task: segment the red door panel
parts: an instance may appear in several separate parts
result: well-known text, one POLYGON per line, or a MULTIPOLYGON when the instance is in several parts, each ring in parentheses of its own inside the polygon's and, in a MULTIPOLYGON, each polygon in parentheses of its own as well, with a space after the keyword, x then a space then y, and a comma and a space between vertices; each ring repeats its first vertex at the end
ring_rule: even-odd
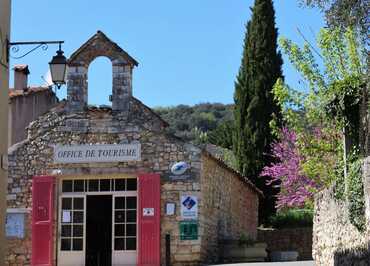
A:
POLYGON ((138 266, 160 266, 160 176, 156 174, 145 174, 139 176, 139 189, 138 193, 139 197, 139 207, 138 211, 139 231, 138 260, 138 266))
POLYGON ((53 204, 54 200, 54 189, 55 177, 50 176, 33 177, 32 194, 32 266, 52 266, 53 256, 53 218, 54 208, 53 204))

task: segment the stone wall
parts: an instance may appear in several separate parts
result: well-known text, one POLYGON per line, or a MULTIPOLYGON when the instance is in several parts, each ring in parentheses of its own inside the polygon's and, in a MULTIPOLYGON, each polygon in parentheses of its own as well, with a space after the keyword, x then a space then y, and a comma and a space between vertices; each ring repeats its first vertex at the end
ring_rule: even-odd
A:
POLYGON ((312 260, 312 228, 307 228, 278 229, 259 229, 257 238, 259 242, 263 242, 266 243, 270 252, 277 251, 297 251, 299 254, 298 260, 312 260))
MULTIPOLYGON (((201 149, 168 135, 163 130, 163 124, 135 99, 132 105, 135 116, 130 116, 125 122, 121 122, 107 110, 95 109, 71 116, 65 114, 60 106, 31 124, 28 131, 28 139, 11 147, 9 151, 9 163, 8 208, 32 209, 32 176, 54 174, 57 170, 61 176, 65 175, 79 177, 83 175, 126 174, 134 174, 138 172, 153 172, 161 174, 161 253, 162 263, 165 264, 165 234, 171 234, 171 262, 173 266, 198 265, 201 261, 218 261, 218 241, 222 239, 238 239, 243 232, 255 238, 258 216, 258 194, 253 186, 219 161, 205 152, 201 155, 201 149), (119 163, 57 164, 53 163, 53 145, 58 144, 66 145, 96 143, 134 143, 141 142, 141 161, 119 163), (179 223, 181 219, 180 212, 180 197, 186 194, 190 194, 198 197, 199 211, 199 238, 195 240, 180 240, 179 223), (169 166, 178 161, 190 162, 193 178, 187 181, 170 181, 165 178, 168 172, 169 166), (172 216, 165 215, 165 202, 172 202, 176 204, 176 214, 172 216)), ((30 265, 30 248, 31 242, 29 226, 27 226, 26 238, 22 240, 8 239, 9 248, 7 257, 8 265, 30 265), (11 248, 16 246, 24 252, 16 252, 11 248)), ((25 221, 30 226, 30 217, 25 221)))
POLYGON ((5 264, 13 266, 14 265, 30 265, 31 255, 31 249, 32 245, 31 240, 31 217, 30 213, 25 213, 25 231, 24 238, 20 239, 21 238, 7 238, 7 250, 8 254, 5 258, 5 264))
MULTIPOLYGON (((95 109, 87 112, 68 116, 64 113, 62 106, 57 107, 31 124, 28 131, 28 139, 11 147, 9 151, 9 161, 8 208, 23 208, 28 209, 32 208, 32 176, 41 175, 54 175, 56 170, 62 175, 71 175, 75 176, 88 175, 101 175, 113 173, 127 173, 150 172, 158 173, 162 176, 166 175, 170 165, 178 161, 186 161, 190 163, 195 179, 185 182, 176 182, 162 181, 162 203, 169 201, 178 203, 181 193, 199 194, 200 188, 200 170, 201 164, 200 149, 167 135, 163 130, 165 124, 148 109, 138 101, 132 100, 133 115, 121 121, 108 110, 95 109), (141 142, 141 161, 133 162, 82 164, 53 164, 53 145, 58 144, 66 145, 98 143, 102 144, 127 143, 134 143, 141 142)), ((162 243, 169 228, 173 229, 173 240, 174 262, 181 261, 181 256, 174 256, 179 254, 186 253, 183 248, 190 244, 185 241, 178 241, 179 233, 178 225, 179 217, 179 212, 173 217, 164 217, 164 206, 161 204, 162 216, 162 243)), ((24 248, 28 254, 21 254, 14 256, 13 250, 8 250, 8 266, 22 259, 26 259, 20 265, 29 265, 30 249, 24 248)), ((23 241, 8 239, 9 246, 28 247, 32 241, 28 238, 23 241)), ((192 248, 200 250, 200 238, 197 242, 192 242, 192 248)), ((197 262, 201 259, 195 251, 191 260, 197 262)), ((164 248, 161 256, 164 260, 164 248)), ((178 204, 176 210, 180 209, 178 204)))
POLYGON ((330 189, 318 193, 315 197, 315 211, 313 233, 313 257, 317 266, 321 266, 370 265, 370 255, 368 247, 368 243, 369 239, 366 233, 361 233, 349 222, 348 215, 348 207, 346 203, 337 201, 334 197, 334 189, 330 189))
POLYGON ((202 213, 200 222, 203 230, 202 239, 202 261, 213 262, 218 262, 220 258, 219 244, 222 240, 229 239, 239 239, 242 233, 255 239, 257 235, 258 211, 259 195, 253 186, 241 178, 239 174, 226 167, 223 167, 222 162, 204 152, 202 158, 202 177, 201 182, 202 196, 202 213))

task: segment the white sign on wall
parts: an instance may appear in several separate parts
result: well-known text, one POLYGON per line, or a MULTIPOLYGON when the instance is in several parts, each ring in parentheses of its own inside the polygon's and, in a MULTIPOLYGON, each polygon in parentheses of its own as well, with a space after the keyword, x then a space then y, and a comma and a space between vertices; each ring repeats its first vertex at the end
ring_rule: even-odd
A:
POLYGON ((102 145, 79 145, 65 146, 59 145, 55 146, 54 151, 54 163, 79 163, 102 162, 114 162, 137 161, 141 161, 141 146, 139 142, 134 144, 116 144, 110 145, 106 144, 102 145))
POLYGON ((143 208, 143 216, 154 216, 154 208, 143 208))
POLYGON ((186 196, 181 196, 181 218, 184 219, 192 219, 194 220, 198 218, 198 200, 196 196, 190 195, 184 195, 186 196))
POLYGON ((24 213, 7 213, 6 216, 6 223, 5 228, 7 238, 8 237, 23 238, 24 236, 24 213))

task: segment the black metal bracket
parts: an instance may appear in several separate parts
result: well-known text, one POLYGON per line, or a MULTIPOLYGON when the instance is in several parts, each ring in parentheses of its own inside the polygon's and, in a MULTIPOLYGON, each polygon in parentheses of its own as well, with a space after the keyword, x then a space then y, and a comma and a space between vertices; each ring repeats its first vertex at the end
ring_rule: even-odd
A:
POLYGON ((48 45, 51 44, 58 44, 59 46, 59 50, 61 50, 61 45, 65 42, 63 41, 38 41, 18 42, 11 42, 7 39, 6 54, 7 62, 9 62, 9 58, 18 59, 22 58, 26 56, 36 50, 40 48, 45 51, 48 49, 48 45), (19 56, 10 56, 10 50, 14 53, 18 53, 19 51, 19 46, 23 46, 24 45, 34 45, 34 47, 29 50, 25 53, 19 56))

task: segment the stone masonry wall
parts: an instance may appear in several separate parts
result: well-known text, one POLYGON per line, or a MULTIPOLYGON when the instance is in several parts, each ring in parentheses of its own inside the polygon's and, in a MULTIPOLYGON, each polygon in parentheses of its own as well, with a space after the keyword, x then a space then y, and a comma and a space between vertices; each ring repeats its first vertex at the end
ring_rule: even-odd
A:
POLYGON ((220 162, 216 159, 206 154, 202 154, 202 178, 201 182, 202 198, 202 213, 200 221, 203 230, 202 241, 202 249, 201 251, 202 261, 210 262, 218 262, 220 258, 219 241, 226 239, 239 239, 242 233, 257 238, 258 209, 259 197, 258 193, 253 189, 235 173, 227 169, 220 166, 220 162))
MULTIPOLYGON (((144 106, 139 101, 132 99, 132 105, 133 111, 129 117, 122 120, 111 114, 109 110, 96 109, 81 113, 70 115, 66 115, 62 106, 54 109, 31 124, 28 131, 28 139, 10 148, 9 153, 9 167, 8 208, 17 208, 32 209, 32 176, 39 175, 52 175, 57 171, 62 175, 101 175, 113 173, 124 173, 155 172, 164 176, 168 171, 170 165, 178 161, 187 161, 191 165, 195 178, 187 182, 170 182, 162 179, 162 192, 161 219, 162 242, 164 242, 164 234, 171 227, 173 231, 173 265, 184 265, 180 255, 188 252, 188 243, 178 240, 179 233, 178 228, 179 213, 172 217, 164 217, 164 201, 179 202, 181 193, 198 194, 201 202, 199 181, 201 164, 200 150, 192 145, 183 142, 164 133, 164 124, 144 106), (134 143, 141 142, 141 161, 135 162, 78 164, 53 164, 53 145, 59 144, 64 145, 134 143)), ((7 259, 7 265, 30 265, 30 251, 31 237, 26 237, 23 241, 8 239, 9 248, 7 259), (16 246, 21 252, 16 252, 11 248, 16 246)), ((200 239, 197 243, 192 242, 192 261, 196 263, 200 262, 200 239)), ((30 236, 29 225, 25 235, 30 236)), ((30 217, 26 221, 26 225, 30 224, 30 217)), ((164 249, 162 249, 162 258, 164 261, 164 249)), ((186 263, 190 260, 186 258, 186 263)))
POLYGON ((361 233, 348 221, 348 208, 347 204, 336 200, 333 195, 334 193, 332 188, 321 192, 315 196, 315 212, 313 232, 313 257, 317 266, 335 266, 358 265, 370 265, 370 255, 368 247, 368 243, 369 239, 366 233, 361 233))
POLYGON ((306 228, 279 229, 258 229, 258 242, 263 242, 267 244, 267 247, 270 252, 277 251, 297 251, 299 254, 298 260, 312 260, 312 228, 306 228))

